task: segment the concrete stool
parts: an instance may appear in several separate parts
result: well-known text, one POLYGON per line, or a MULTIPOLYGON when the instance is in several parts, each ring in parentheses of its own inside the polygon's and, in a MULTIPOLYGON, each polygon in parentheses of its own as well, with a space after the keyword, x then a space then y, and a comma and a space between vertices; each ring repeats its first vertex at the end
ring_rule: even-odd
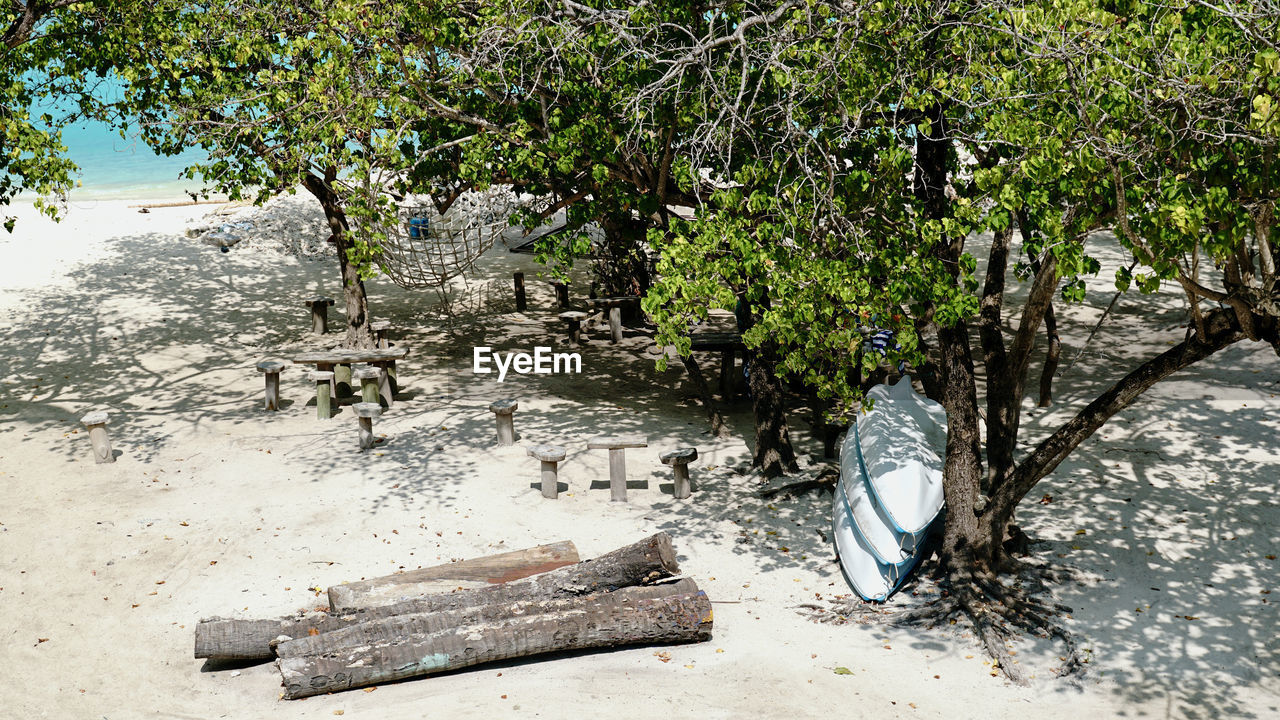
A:
POLYGON ((338 363, 333 366, 335 389, 335 397, 347 397, 354 394, 353 385, 352 366, 348 363, 338 363))
POLYGON ((385 349, 390 346, 387 334, 391 327, 391 321, 383 321, 370 322, 370 328, 374 336, 376 347, 385 349))
POLYGON ((326 420, 332 418, 331 405, 331 389, 334 373, 330 371, 315 370, 311 372, 309 376, 312 381, 316 383, 317 415, 318 419, 326 420))
POLYGON ((587 313, 579 311, 567 311, 559 314, 559 318, 568 324, 568 336, 570 344, 576 346, 581 344, 582 340, 582 322, 588 317, 587 313))
POLYGON ((611 342, 615 344, 619 343, 623 340, 622 329, 622 310, 623 306, 631 307, 638 304, 638 298, 633 296, 621 296, 623 297, 593 298, 586 301, 591 305, 600 309, 606 314, 611 334, 611 342))
POLYGON ((379 404, 380 395, 379 387, 382 371, 378 368, 366 365, 353 368, 352 376, 354 380, 359 381, 361 389, 362 402, 379 404))
POLYGON ((393 404, 393 395, 399 390, 397 379, 396 362, 393 358, 392 360, 373 361, 371 365, 378 368, 382 371, 378 381, 379 392, 385 405, 389 407, 393 404))
POLYGON ((568 284, 563 282, 553 282, 552 285, 554 286, 559 308, 566 310, 570 307, 569 303, 568 284))
POLYGON ((373 419, 381 415, 382 407, 376 402, 362 402, 351 405, 358 418, 360 447, 362 451, 370 448, 374 445, 373 426, 373 419))
POLYGON ((498 440, 499 445, 508 446, 515 444, 513 417, 514 412, 519 408, 518 401, 514 399, 504 399, 490 404, 489 410, 495 414, 498 440))
POLYGON ((647 447, 647 440, 639 437, 601 436, 590 440, 587 445, 589 449, 609 449, 609 459, 611 502, 626 502, 626 474, 624 453, 626 448, 636 448, 647 447))
POLYGON ((109 438, 105 427, 108 421, 108 413, 104 411, 93 411, 82 417, 80 421, 85 425, 88 431, 96 464, 111 463, 115 461, 109 438))
POLYGON ((318 335, 322 335, 327 333, 327 313, 328 307, 334 305, 334 300, 330 298, 319 296, 307 299, 303 303, 305 307, 310 307, 312 315, 313 332, 318 335))
POLYGON ((566 450, 562 447, 550 445, 537 445, 527 448, 527 454, 541 461, 541 488, 543 498, 556 499, 558 495, 558 463, 566 458, 566 450))
POLYGON ((674 477, 674 498, 679 499, 688 498, 691 493, 689 472, 687 466, 690 462, 697 459, 698 455, 696 448, 681 448, 660 454, 660 459, 662 463, 673 467, 674 477))
POLYGON ((283 361, 265 360, 256 364, 257 371, 264 373, 265 379, 265 409, 271 411, 276 411, 279 407, 279 386, 280 374, 285 365, 283 361))

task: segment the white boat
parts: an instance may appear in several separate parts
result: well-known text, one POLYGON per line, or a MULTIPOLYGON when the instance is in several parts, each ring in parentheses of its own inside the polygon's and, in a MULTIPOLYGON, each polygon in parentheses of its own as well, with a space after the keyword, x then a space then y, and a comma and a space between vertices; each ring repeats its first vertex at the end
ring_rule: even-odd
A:
POLYGON ((899 530, 880 504, 876 502, 865 473, 854 449, 858 446, 858 431, 855 423, 850 428, 842 454, 840 489, 844 496, 852 521, 869 549, 880 563, 895 566, 902 565, 910 559, 911 553, 923 538, 899 530))
POLYGON ((885 601, 897 583, 884 571, 886 566, 881 565, 856 530, 843 493, 835 493, 833 505, 833 536, 842 569, 849 584, 863 598, 870 601, 885 601))
POLYGON ((914 391, 909 377, 904 376, 897 384, 877 386, 867 394, 873 401, 872 409, 857 418, 853 442, 847 439, 842 450, 842 475, 853 474, 854 462, 866 479, 873 498, 898 533, 919 539, 942 508, 944 498, 942 476, 947 430, 945 411, 939 403, 925 398, 914 391))
POLYGON ((842 569, 852 588, 866 600, 885 601, 921 559, 921 546, 942 507, 942 459, 945 455, 946 421, 942 406, 916 394, 905 376, 896 386, 878 386, 869 393, 875 407, 852 424, 841 451, 841 478, 833 502, 833 534, 842 569))

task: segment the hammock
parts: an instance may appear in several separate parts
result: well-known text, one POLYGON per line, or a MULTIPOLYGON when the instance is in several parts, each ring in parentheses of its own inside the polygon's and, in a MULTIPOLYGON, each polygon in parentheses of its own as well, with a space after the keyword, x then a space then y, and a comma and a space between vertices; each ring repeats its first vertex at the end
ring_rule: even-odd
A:
POLYGON ((395 224, 375 223, 374 229, 384 235, 377 261, 384 274, 399 286, 408 289, 439 287, 471 268, 509 226, 508 219, 514 207, 514 199, 511 193, 492 192, 463 194, 442 216, 431 202, 416 203, 409 199, 399 205, 395 224))

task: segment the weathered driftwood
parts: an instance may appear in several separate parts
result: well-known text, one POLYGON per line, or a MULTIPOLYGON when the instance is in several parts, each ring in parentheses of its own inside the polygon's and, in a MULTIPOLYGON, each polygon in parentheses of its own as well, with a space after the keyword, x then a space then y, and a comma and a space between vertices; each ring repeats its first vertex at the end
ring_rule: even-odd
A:
POLYGON ((580 560, 576 547, 569 540, 540 546, 404 572, 382 577, 332 586, 327 589, 331 612, 345 613, 371 607, 392 604, 410 597, 454 590, 462 583, 494 584, 516 580, 576 563, 580 560))
POLYGON ((700 642, 711 638, 713 615, 711 605, 704 592, 643 600, 627 600, 611 596, 616 592, 581 600, 581 607, 498 621, 473 623, 433 633, 413 634, 395 641, 352 646, 326 655, 281 658, 278 663, 284 686, 284 697, 291 699, 462 668, 493 661, 559 651, 655 643, 700 642))
POLYGON ((222 660, 271 659, 274 655, 270 643, 282 635, 291 639, 329 631, 370 620, 408 613, 447 611, 480 605, 577 596, 641 584, 649 584, 677 574, 679 570, 669 535, 660 533, 649 538, 595 558, 515 581, 416 598, 345 614, 314 613, 271 620, 244 620, 213 618, 201 621, 195 629, 195 657, 222 660))
POLYGON ((674 582, 648 586, 635 586, 580 597, 530 600, 477 606, 447 611, 403 614, 364 622, 320 634, 301 637, 275 644, 276 654, 279 658, 324 655, 343 652, 353 646, 375 644, 395 644, 412 635, 430 634, 474 624, 510 620, 539 614, 564 612, 596 606, 604 598, 611 604, 695 593, 699 590, 693 579, 683 578, 674 582))

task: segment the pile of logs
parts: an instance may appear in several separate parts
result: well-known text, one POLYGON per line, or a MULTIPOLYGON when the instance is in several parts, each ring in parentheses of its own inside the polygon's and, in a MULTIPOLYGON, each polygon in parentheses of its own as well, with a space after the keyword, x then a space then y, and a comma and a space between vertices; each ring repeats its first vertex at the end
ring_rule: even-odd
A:
POLYGON ((216 660, 275 660, 283 679, 284 697, 292 699, 447 671, 487 662, 560 651, 642 644, 698 642, 711 639, 712 604, 690 578, 671 580, 679 571, 669 535, 660 533, 637 543, 580 563, 572 543, 565 542, 329 588, 330 610, 270 620, 206 619, 195 630, 195 657, 216 660))

